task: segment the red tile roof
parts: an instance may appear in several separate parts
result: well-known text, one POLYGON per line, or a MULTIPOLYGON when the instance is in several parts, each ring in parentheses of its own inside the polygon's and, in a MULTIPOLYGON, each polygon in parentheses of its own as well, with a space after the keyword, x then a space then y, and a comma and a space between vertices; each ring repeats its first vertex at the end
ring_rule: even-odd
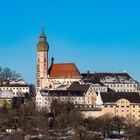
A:
POLYGON ((49 70, 49 74, 50 78, 80 78, 81 76, 79 71, 74 63, 61 63, 59 64, 52 64, 49 70))

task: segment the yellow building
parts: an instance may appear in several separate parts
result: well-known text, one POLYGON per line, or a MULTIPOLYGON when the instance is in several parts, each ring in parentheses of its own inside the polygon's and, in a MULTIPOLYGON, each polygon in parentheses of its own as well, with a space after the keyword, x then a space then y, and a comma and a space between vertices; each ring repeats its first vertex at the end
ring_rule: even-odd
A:
POLYGON ((130 93, 130 92, 128 93, 124 92, 120 93, 122 92, 116 93, 118 92, 114 92, 112 93, 100 93, 97 98, 98 98, 99 101, 100 98, 100 103, 98 102, 98 104, 102 105, 102 115, 105 114, 110 114, 114 116, 117 116, 125 118, 128 121, 132 121, 137 120, 135 121, 140 121, 140 94, 137 92, 130 93))
POLYGON ((6 106, 4 107, 8 107, 11 108, 12 104, 12 98, 0 98, 0 108, 6 106))

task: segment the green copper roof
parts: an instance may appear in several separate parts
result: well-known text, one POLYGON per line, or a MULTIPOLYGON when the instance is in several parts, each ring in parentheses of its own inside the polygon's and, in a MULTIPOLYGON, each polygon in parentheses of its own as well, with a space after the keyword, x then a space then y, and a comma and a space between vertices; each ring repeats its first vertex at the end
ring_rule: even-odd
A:
POLYGON ((37 45, 37 51, 44 51, 42 52, 48 51, 49 47, 48 43, 45 41, 39 41, 37 45))
POLYGON ((48 51, 49 47, 48 42, 47 44, 46 37, 44 31, 44 27, 42 25, 42 32, 40 36, 40 39, 37 45, 37 51, 43 51, 44 52, 48 51))

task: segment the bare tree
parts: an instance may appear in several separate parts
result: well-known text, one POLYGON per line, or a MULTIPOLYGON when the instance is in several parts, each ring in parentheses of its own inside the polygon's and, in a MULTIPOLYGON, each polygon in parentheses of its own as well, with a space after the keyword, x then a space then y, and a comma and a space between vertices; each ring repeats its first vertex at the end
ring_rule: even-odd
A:
POLYGON ((9 68, 5 67, 7 68, 4 68, 0 67, 0 80, 4 80, 8 78, 13 79, 21 78, 21 75, 14 71, 9 68))

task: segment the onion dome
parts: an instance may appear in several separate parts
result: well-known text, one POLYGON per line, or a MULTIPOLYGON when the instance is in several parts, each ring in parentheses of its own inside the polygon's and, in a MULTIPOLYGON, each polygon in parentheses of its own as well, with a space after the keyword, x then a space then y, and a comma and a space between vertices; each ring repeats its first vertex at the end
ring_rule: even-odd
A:
POLYGON ((37 51, 42 52, 47 52, 49 49, 49 45, 46 40, 46 37, 44 32, 44 28, 42 25, 42 30, 39 41, 37 45, 37 51))

